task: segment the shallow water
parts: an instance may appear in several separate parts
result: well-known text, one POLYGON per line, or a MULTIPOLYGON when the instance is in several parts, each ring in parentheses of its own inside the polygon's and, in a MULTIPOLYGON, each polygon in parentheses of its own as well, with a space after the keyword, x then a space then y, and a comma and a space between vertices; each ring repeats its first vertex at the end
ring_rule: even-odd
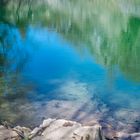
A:
POLYGON ((105 0, 99 1, 89 1, 84 5, 83 1, 77 1, 76 5, 72 1, 64 2, 58 2, 49 1, 44 7, 40 1, 35 8, 34 4, 29 5, 23 2, 17 12, 10 7, 17 6, 15 3, 10 2, 6 6, 1 8, 2 12, 0 26, 0 116, 1 120, 7 120, 14 124, 20 124, 26 126, 32 126, 37 125, 45 118, 65 118, 85 123, 92 120, 99 121, 102 125, 109 124, 115 129, 120 130, 124 129, 127 131, 138 132, 140 127, 140 60, 140 47, 139 43, 140 37, 140 21, 139 14, 140 8, 140 3, 134 2, 126 3, 126 1, 112 1, 108 5, 105 0), (95 3, 94 10, 90 6, 95 3))

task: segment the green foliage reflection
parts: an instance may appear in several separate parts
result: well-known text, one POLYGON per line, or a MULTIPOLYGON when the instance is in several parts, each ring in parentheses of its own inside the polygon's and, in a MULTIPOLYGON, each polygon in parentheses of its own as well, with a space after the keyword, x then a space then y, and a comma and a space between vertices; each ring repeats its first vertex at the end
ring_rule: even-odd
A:
POLYGON ((30 24, 34 25, 39 24, 55 30, 61 34, 64 38, 74 43, 77 48, 81 51, 83 45, 87 47, 90 52, 96 59, 98 63, 102 64, 108 68, 118 65, 120 69, 124 74, 128 78, 135 81, 140 81, 140 61, 139 63, 140 55, 140 47, 139 43, 140 37, 140 7, 140 0, 129 1, 131 0, 87 0, 86 2, 83 0, 66 0, 44 0, 40 1, 36 0, 15 0, 9 0, 1 9, 3 14, 2 14, 0 20, 17 26, 20 28, 22 35, 25 32, 24 28, 30 24))

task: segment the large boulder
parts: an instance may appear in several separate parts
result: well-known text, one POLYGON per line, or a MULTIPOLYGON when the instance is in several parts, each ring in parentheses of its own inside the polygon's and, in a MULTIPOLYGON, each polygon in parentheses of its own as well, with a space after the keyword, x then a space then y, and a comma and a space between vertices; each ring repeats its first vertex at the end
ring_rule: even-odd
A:
POLYGON ((45 120, 41 126, 40 124, 40 127, 34 129, 31 133, 30 138, 32 138, 34 140, 104 140, 104 138, 102 134, 101 126, 97 124, 93 126, 83 126, 80 124, 76 122, 64 120, 62 119, 57 120, 51 119, 47 119, 49 120, 45 120))

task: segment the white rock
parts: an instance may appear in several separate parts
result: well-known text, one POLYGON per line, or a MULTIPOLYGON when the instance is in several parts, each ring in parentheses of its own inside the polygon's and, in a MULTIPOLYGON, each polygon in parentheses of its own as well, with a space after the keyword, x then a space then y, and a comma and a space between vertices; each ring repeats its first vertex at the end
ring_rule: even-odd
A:
POLYGON ((35 140, 102 140, 104 139, 101 131, 101 127, 100 125, 90 126, 83 126, 80 124, 76 122, 64 120, 62 119, 58 119, 60 120, 56 120, 52 121, 48 127, 46 127, 41 136, 37 136, 32 139, 35 140))
POLYGON ((36 134, 42 129, 37 127, 35 128, 34 128, 32 132, 29 134, 34 135, 36 134))
POLYGON ((19 137, 18 136, 18 134, 14 131, 12 129, 8 129, 2 126, 0 126, 0 140, 7 140, 5 139, 10 140, 13 138, 19 137))
POLYGON ((53 119, 49 118, 49 119, 43 121, 43 124, 40 125, 41 128, 44 128, 49 126, 52 122, 56 120, 57 119, 53 119))

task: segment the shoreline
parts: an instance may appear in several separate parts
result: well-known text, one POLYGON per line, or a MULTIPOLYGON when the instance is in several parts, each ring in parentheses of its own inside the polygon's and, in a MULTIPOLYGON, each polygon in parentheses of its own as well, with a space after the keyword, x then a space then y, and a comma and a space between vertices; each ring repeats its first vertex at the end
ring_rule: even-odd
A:
POLYGON ((105 131, 101 125, 97 122, 93 121, 86 124, 82 124, 77 122, 63 119, 53 119, 49 118, 49 119, 44 120, 42 124, 35 128, 31 130, 30 128, 18 126, 14 127, 11 127, 6 123, 2 125, 0 125, 0 140, 140 140, 140 133, 134 133, 130 134, 123 132, 116 132, 110 129, 105 131))

